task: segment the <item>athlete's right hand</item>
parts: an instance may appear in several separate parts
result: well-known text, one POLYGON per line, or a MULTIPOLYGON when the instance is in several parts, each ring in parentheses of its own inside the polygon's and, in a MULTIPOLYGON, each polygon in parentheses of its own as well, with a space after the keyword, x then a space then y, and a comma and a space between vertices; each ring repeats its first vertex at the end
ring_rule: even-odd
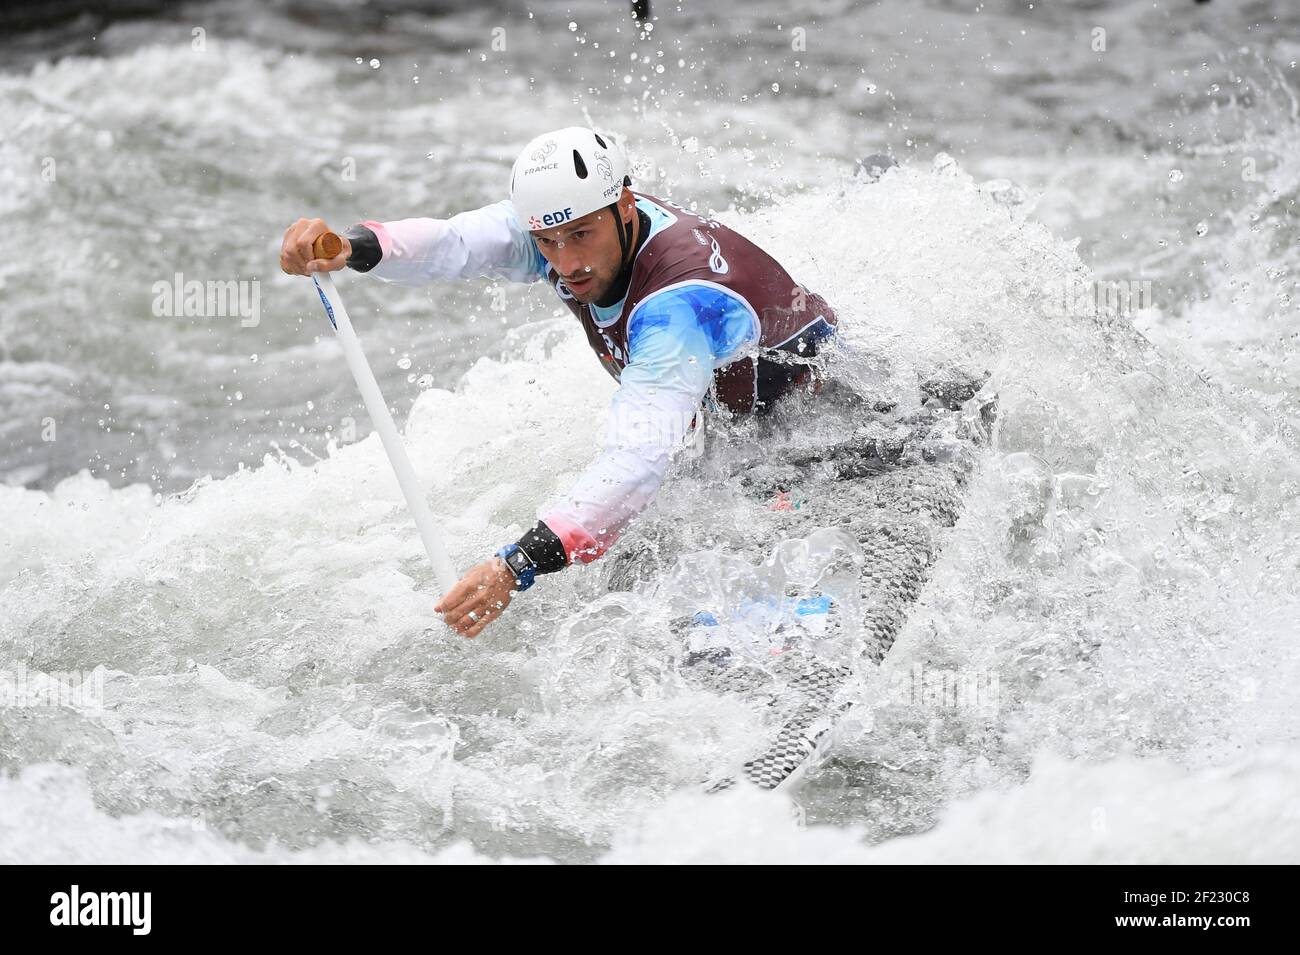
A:
POLYGON ((287 274, 306 275, 320 271, 329 272, 344 269, 351 252, 351 245, 347 238, 340 236, 343 246, 341 253, 331 259, 313 258, 312 243, 321 235, 332 230, 320 218, 310 219, 301 218, 285 231, 280 256, 281 269, 287 274))

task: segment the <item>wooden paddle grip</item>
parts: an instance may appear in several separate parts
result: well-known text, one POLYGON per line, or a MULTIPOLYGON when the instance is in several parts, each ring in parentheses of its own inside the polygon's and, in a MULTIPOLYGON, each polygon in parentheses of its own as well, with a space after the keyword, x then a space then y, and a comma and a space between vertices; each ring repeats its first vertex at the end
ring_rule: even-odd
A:
POLYGON ((313 258, 320 259, 333 259, 341 253, 343 248, 343 243, 340 237, 332 232, 326 232, 316 238, 312 245, 313 258))

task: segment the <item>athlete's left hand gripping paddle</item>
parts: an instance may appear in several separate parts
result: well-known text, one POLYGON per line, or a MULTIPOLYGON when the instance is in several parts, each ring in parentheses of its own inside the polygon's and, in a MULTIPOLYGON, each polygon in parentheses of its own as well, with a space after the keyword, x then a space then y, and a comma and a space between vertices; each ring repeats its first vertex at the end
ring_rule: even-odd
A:
MULTIPOLYGON (((346 361, 358 386, 367 411, 381 440, 422 540, 443 593, 449 591, 456 582, 456 574, 434 523, 422 490, 376 380, 362 350, 330 273, 314 272, 312 278, 327 315, 342 347, 346 361)), ((313 244, 314 258, 332 259, 342 252, 342 241, 336 234, 327 232, 318 237, 313 244)))

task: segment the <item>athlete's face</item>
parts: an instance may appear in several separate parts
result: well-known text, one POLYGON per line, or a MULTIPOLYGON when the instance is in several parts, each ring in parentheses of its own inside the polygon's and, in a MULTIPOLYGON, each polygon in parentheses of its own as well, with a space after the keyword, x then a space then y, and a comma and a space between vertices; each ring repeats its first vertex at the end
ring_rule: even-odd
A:
MULTIPOLYGON (((612 210, 606 207, 558 227, 531 232, 546 260, 554 267, 576 300, 585 303, 599 301, 609 290, 619 275, 622 255, 617 224, 612 210)), ((625 229, 630 228, 634 220, 635 198, 625 188, 618 203, 618 213, 622 217, 625 229)))

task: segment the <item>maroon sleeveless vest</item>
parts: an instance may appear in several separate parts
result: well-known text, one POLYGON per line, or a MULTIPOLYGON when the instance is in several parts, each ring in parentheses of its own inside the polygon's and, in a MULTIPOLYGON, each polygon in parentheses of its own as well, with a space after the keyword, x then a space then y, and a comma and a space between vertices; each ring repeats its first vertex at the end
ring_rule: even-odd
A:
POLYGON ((600 328, 588 306, 575 300, 551 266, 546 277, 583 326, 589 342, 604 366, 617 381, 628 360, 627 321, 639 302, 669 286, 690 282, 704 282, 723 287, 746 302, 756 317, 760 329, 758 357, 742 357, 714 371, 715 391, 718 401, 736 414, 765 408, 784 393, 808 380, 811 368, 802 359, 815 356, 818 342, 833 331, 837 316, 820 296, 800 287, 776 261, 755 244, 720 223, 702 217, 672 202, 633 192, 634 197, 647 199, 669 210, 677 219, 650 237, 637 253, 622 310, 614 322, 600 328))

